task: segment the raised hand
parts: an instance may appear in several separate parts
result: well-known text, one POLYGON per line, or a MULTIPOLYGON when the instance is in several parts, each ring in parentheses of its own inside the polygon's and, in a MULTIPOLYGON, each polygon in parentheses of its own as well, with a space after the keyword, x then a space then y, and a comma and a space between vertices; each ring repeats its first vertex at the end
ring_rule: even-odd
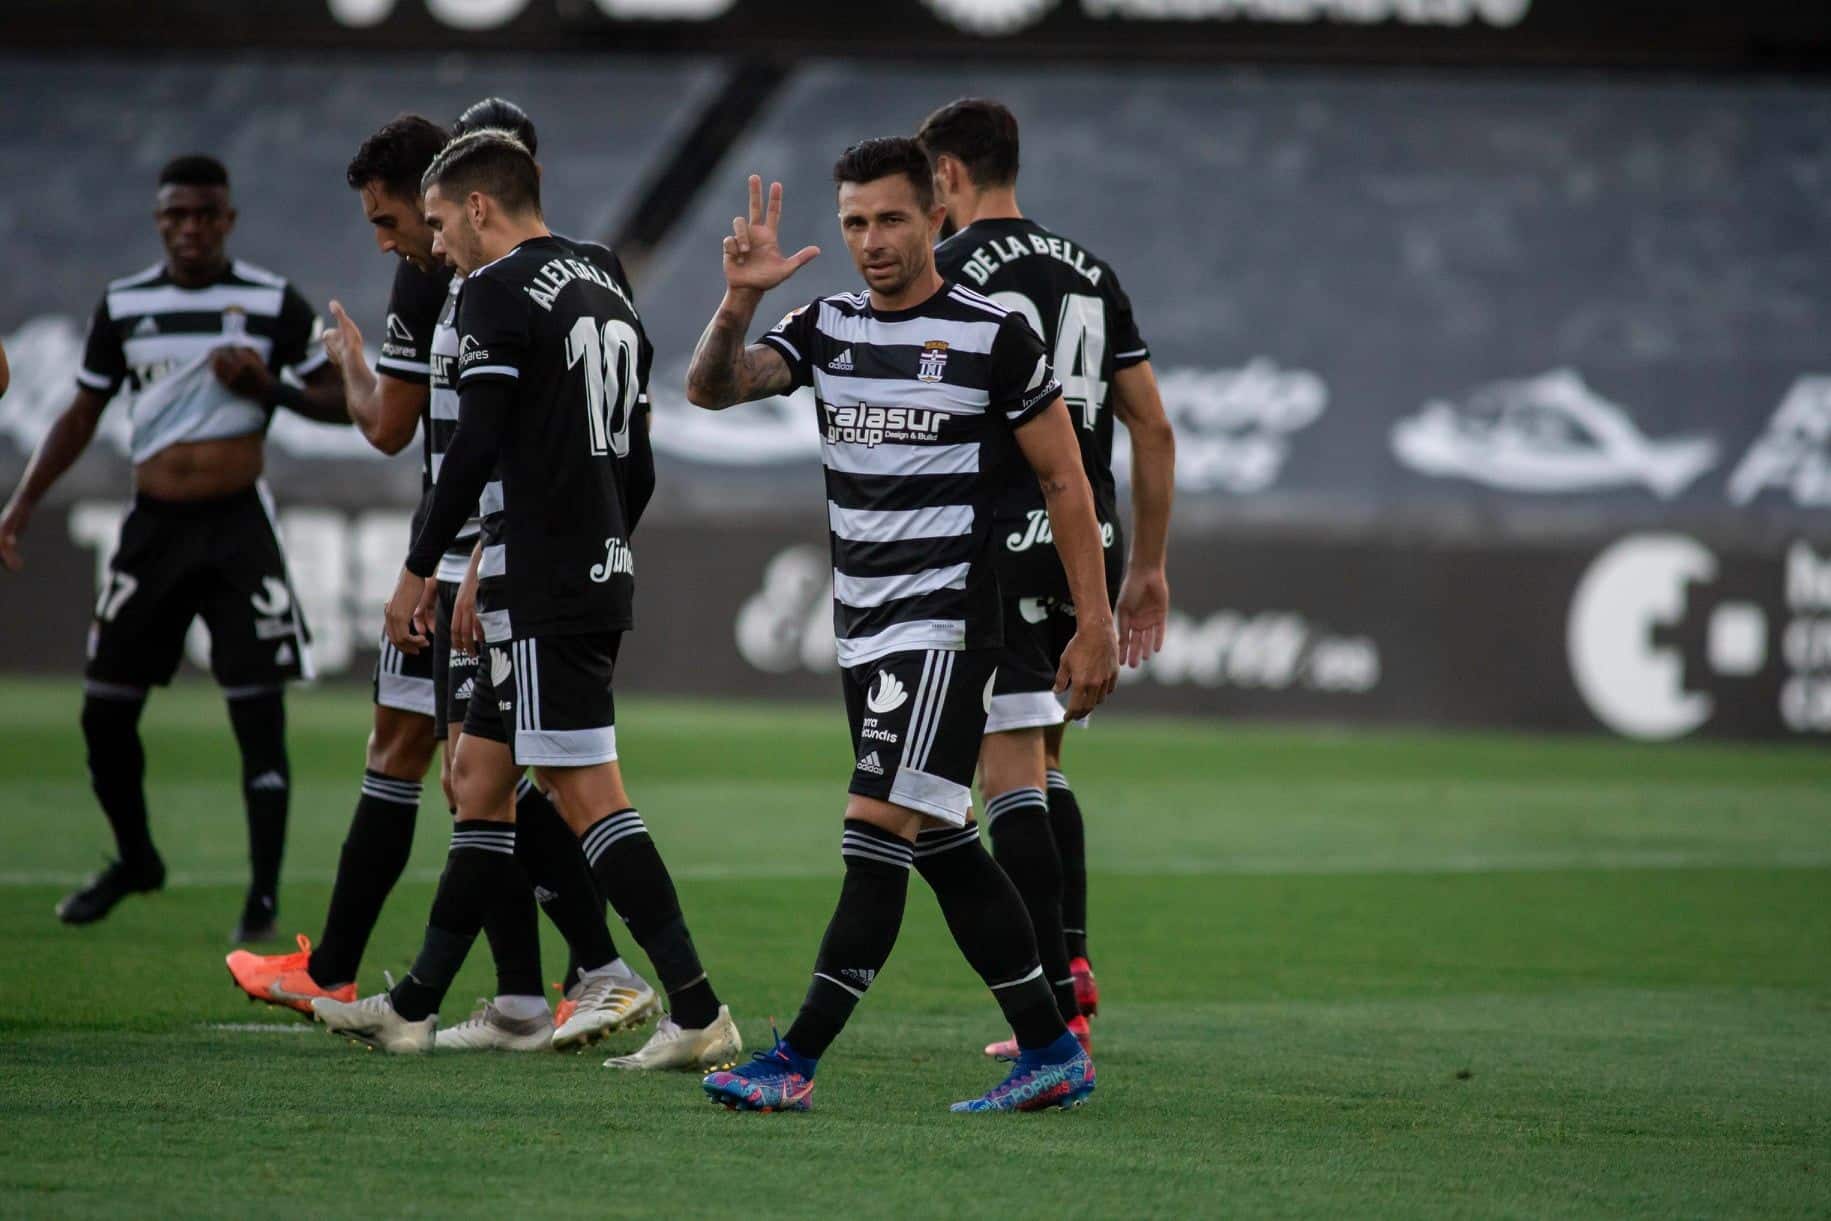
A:
POLYGON ((734 217, 733 235, 723 240, 723 267, 728 288, 765 292, 787 280, 793 273, 820 253, 818 246, 808 246, 785 258, 778 244, 778 229, 782 206, 782 185, 778 182, 771 183, 765 211, 760 175, 750 175, 748 217, 734 217))
POLYGON ((340 371, 345 370, 350 354, 354 353, 359 359, 363 351, 363 337, 358 327, 345 311, 338 300, 333 299, 329 304, 335 325, 324 330, 322 340, 327 355, 331 363, 340 371))

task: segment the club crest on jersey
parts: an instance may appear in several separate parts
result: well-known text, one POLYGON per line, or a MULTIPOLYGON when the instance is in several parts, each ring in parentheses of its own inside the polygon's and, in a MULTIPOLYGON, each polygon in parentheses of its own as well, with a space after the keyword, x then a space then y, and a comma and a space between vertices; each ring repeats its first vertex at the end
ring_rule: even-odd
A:
POLYGON ((948 413, 932 409, 879 407, 862 404, 851 406, 826 404, 827 419, 826 440, 830 443, 852 443, 873 447, 884 442, 931 442, 937 439, 948 413))
POLYGON ((934 383, 943 380, 949 345, 946 341, 932 340, 925 342, 918 363, 917 380, 924 382, 934 383))
POLYGON ((247 310, 240 305, 232 305, 225 308, 222 313, 222 332, 225 336, 242 337, 247 333, 247 310))

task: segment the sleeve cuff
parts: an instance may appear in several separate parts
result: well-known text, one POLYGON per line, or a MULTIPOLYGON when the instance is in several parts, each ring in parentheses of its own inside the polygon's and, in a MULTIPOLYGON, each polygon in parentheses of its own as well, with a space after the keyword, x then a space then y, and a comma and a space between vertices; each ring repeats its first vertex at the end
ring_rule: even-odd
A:
POLYGON ((1035 395, 1028 398, 1016 408, 1005 413, 1012 428, 1020 427, 1041 414, 1062 397, 1060 382, 1052 379, 1044 388, 1035 395))
POLYGON ((503 365, 480 365, 460 372, 459 381, 460 385, 479 377, 500 377, 510 379, 519 379, 519 370, 513 366, 503 365))
POLYGON ((76 376, 77 382, 83 387, 105 393, 111 392, 118 387, 119 380, 84 368, 79 370, 76 376))
POLYGON ((773 333, 766 333, 760 338, 759 342, 768 344, 784 356, 790 363, 791 372, 796 371, 803 363, 803 358, 796 348, 783 336, 773 333))
POLYGON ((1115 353, 1114 362, 1116 368, 1127 368, 1150 360, 1150 352, 1148 347, 1141 347, 1131 351, 1115 353))

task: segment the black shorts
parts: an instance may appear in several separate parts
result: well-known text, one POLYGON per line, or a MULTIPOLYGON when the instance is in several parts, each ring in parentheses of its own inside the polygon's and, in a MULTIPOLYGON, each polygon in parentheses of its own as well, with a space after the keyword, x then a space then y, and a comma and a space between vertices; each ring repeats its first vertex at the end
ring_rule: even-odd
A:
POLYGON ((226 689, 266 687, 314 674, 309 649, 310 636, 288 572, 271 502, 262 485, 226 497, 196 502, 166 502, 138 495, 124 522, 89 634, 85 678, 92 685, 142 688, 169 683, 178 666, 191 622, 201 616, 210 634, 210 669, 226 689))
POLYGON ((393 645, 384 632, 380 642, 380 651, 372 679, 373 702, 379 706, 430 717, 435 715, 435 647, 428 647, 415 654, 407 654, 393 645))
POLYGON ((464 727, 478 672, 479 659, 475 651, 454 651, 451 646, 451 619, 459 584, 439 581, 436 599, 436 625, 432 647, 423 654, 431 657, 434 701, 435 734, 441 742, 448 737, 451 726, 464 727))
POLYGON ((971 813, 971 788, 994 686, 998 649, 901 651, 841 672, 855 758, 849 792, 889 802, 962 827, 971 813))
POLYGON ((1007 598, 1003 600, 1003 645, 986 728, 987 733, 1062 725, 1066 714, 1053 689, 1061 658, 1077 627, 1074 606, 1069 600, 1053 598, 1007 598))
POLYGON ((622 633, 610 632, 520 639, 486 646, 462 733, 509 744, 515 763, 525 766, 584 767, 617 760, 612 680, 622 633))

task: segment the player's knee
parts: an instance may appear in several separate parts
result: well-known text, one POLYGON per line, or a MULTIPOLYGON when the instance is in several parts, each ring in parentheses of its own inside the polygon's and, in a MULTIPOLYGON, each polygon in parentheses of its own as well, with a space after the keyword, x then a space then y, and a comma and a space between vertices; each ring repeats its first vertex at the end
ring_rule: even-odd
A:
POLYGON ((404 780, 420 780, 429 767, 436 742, 430 718, 397 710, 378 707, 375 724, 369 739, 366 766, 377 773, 404 780))
POLYGON ((988 734, 981 747, 980 764, 980 780, 984 797, 989 800, 1016 789, 1041 787, 1044 781, 1044 766, 1040 731, 1035 728, 988 734))

